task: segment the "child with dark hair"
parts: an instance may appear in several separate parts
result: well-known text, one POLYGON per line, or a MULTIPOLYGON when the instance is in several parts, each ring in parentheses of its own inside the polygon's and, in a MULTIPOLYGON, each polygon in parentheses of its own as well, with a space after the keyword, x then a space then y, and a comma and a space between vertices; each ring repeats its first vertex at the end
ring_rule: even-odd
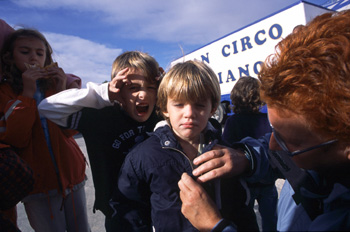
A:
POLYGON ((271 127, 266 113, 261 112, 261 108, 266 104, 261 100, 259 90, 260 92, 260 84, 258 79, 250 76, 246 76, 239 79, 234 86, 231 91, 230 97, 232 104, 232 109, 234 114, 228 118, 225 124, 223 135, 223 140, 228 143, 231 144, 240 140, 248 136, 255 138, 259 138, 267 133, 271 132, 271 127))
POLYGON ((40 32, 30 29, 18 29, 11 33, 6 40, 1 53, 2 77, 0 87, 0 112, 1 116, 0 125, 0 141, 11 146, 33 171, 34 181, 34 189, 22 200, 30 223, 35 231, 71 230, 82 231, 89 231, 89 226, 87 218, 85 192, 84 186, 85 182, 85 158, 79 147, 72 136, 77 132, 64 130, 41 115, 38 111, 37 105, 46 97, 66 89, 67 77, 63 70, 53 63, 51 47, 46 39, 40 32))
MULTIPOLYGON (((248 136, 257 139, 266 134, 271 133, 272 129, 269 122, 267 114, 262 112, 261 109, 265 104, 260 97, 260 83, 257 78, 246 76, 239 79, 233 88, 230 96, 234 115, 230 116, 226 121, 222 138, 227 144, 232 145, 235 143, 248 136)), ((262 231, 276 231, 277 218, 277 214, 276 210, 277 206, 278 195, 274 179, 264 179, 256 183, 247 183, 250 191, 250 206, 254 208, 255 200, 257 200, 262 222, 262 231)))

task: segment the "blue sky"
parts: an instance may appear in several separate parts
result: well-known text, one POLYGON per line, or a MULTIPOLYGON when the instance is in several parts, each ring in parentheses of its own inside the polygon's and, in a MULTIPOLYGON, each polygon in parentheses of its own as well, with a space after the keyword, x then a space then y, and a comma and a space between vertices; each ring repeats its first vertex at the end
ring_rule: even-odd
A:
MULTIPOLYGON (((67 73, 73 73, 81 77, 83 81, 83 87, 89 81, 100 83, 106 80, 110 80, 111 65, 115 58, 124 51, 139 50, 148 53, 154 57, 164 69, 168 69, 172 61, 219 38, 266 16, 282 9, 298 1, 297 0, 172 0, 0 0, 0 17, 15 28, 24 27, 34 28, 40 31, 46 36, 54 50, 54 58, 67 73)), ((307 0, 318 5, 329 2, 329 0, 307 0)))

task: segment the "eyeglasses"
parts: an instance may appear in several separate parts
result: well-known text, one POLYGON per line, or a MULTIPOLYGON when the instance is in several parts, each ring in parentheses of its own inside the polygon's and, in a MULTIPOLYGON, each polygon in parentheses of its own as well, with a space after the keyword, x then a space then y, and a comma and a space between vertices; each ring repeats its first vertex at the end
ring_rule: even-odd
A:
POLYGON ((293 156, 298 155, 302 153, 310 151, 318 148, 323 147, 327 145, 332 144, 338 141, 337 139, 332 140, 316 145, 305 149, 299 150, 292 152, 288 149, 285 143, 279 134, 279 133, 274 130, 274 128, 272 128, 272 131, 274 135, 274 137, 279 146, 281 147, 283 151, 287 152, 289 156, 293 156))

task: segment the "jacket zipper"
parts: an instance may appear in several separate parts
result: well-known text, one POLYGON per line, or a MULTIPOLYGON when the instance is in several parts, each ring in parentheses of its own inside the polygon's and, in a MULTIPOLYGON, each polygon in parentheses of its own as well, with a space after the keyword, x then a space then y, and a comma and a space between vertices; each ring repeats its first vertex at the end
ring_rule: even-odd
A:
POLYGON ((180 150, 177 149, 172 147, 162 147, 162 149, 168 149, 176 151, 183 155, 189 162, 191 167, 192 172, 194 169, 193 165, 191 161, 186 155, 185 153, 180 150))

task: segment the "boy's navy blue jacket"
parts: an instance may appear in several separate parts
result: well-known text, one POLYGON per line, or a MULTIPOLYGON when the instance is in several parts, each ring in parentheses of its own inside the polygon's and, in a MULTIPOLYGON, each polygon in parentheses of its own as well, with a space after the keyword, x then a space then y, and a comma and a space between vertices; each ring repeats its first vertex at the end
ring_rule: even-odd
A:
POLYGON ((130 117, 119 105, 114 105, 102 109, 84 108, 77 113, 70 116, 68 121, 73 125, 77 125, 75 129, 82 133, 85 141, 90 162, 95 191, 95 198, 94 209, 101 210, 109 218, 113 210, 109 207, 109 201, 113 192, 114 184, 117 180, 119 171, 126 156, 131 149, 137 144, 144 140, 148 137, 147 132, 151 132, 160 119, 154 111, 146 122, 138 122, 130 117))
MULTIPOLYGON (((181 179, 181 175, 185 172, 191 175, 194 168, 191 162, 183 152, 171 129, 167 124, 156 128, 155 132, 148 139, 137 146, 128 154, 121 170, 118 181, 118 187, 110 203, 115 210, 113 218, 117 230, 122 231, 152 231, 152 226, 158 231, 197 231, 181 213, 181 201, 179 195, 178 181, 181 179)), ((236 223, 238 230, 258 230, 255 215, 253 209, 246 206, 246 192, 237 178, 227 178, 206 183, 204 187, 219 207, 222 206, 221 212, 224 217, 231 220, 236 223)), ((214 145, 218 143, 221 137, 221 130, 216 130, 209 122, 207 128, 204 134, 205 140, 205 146, 203 153, 212 149, 214 145)))

